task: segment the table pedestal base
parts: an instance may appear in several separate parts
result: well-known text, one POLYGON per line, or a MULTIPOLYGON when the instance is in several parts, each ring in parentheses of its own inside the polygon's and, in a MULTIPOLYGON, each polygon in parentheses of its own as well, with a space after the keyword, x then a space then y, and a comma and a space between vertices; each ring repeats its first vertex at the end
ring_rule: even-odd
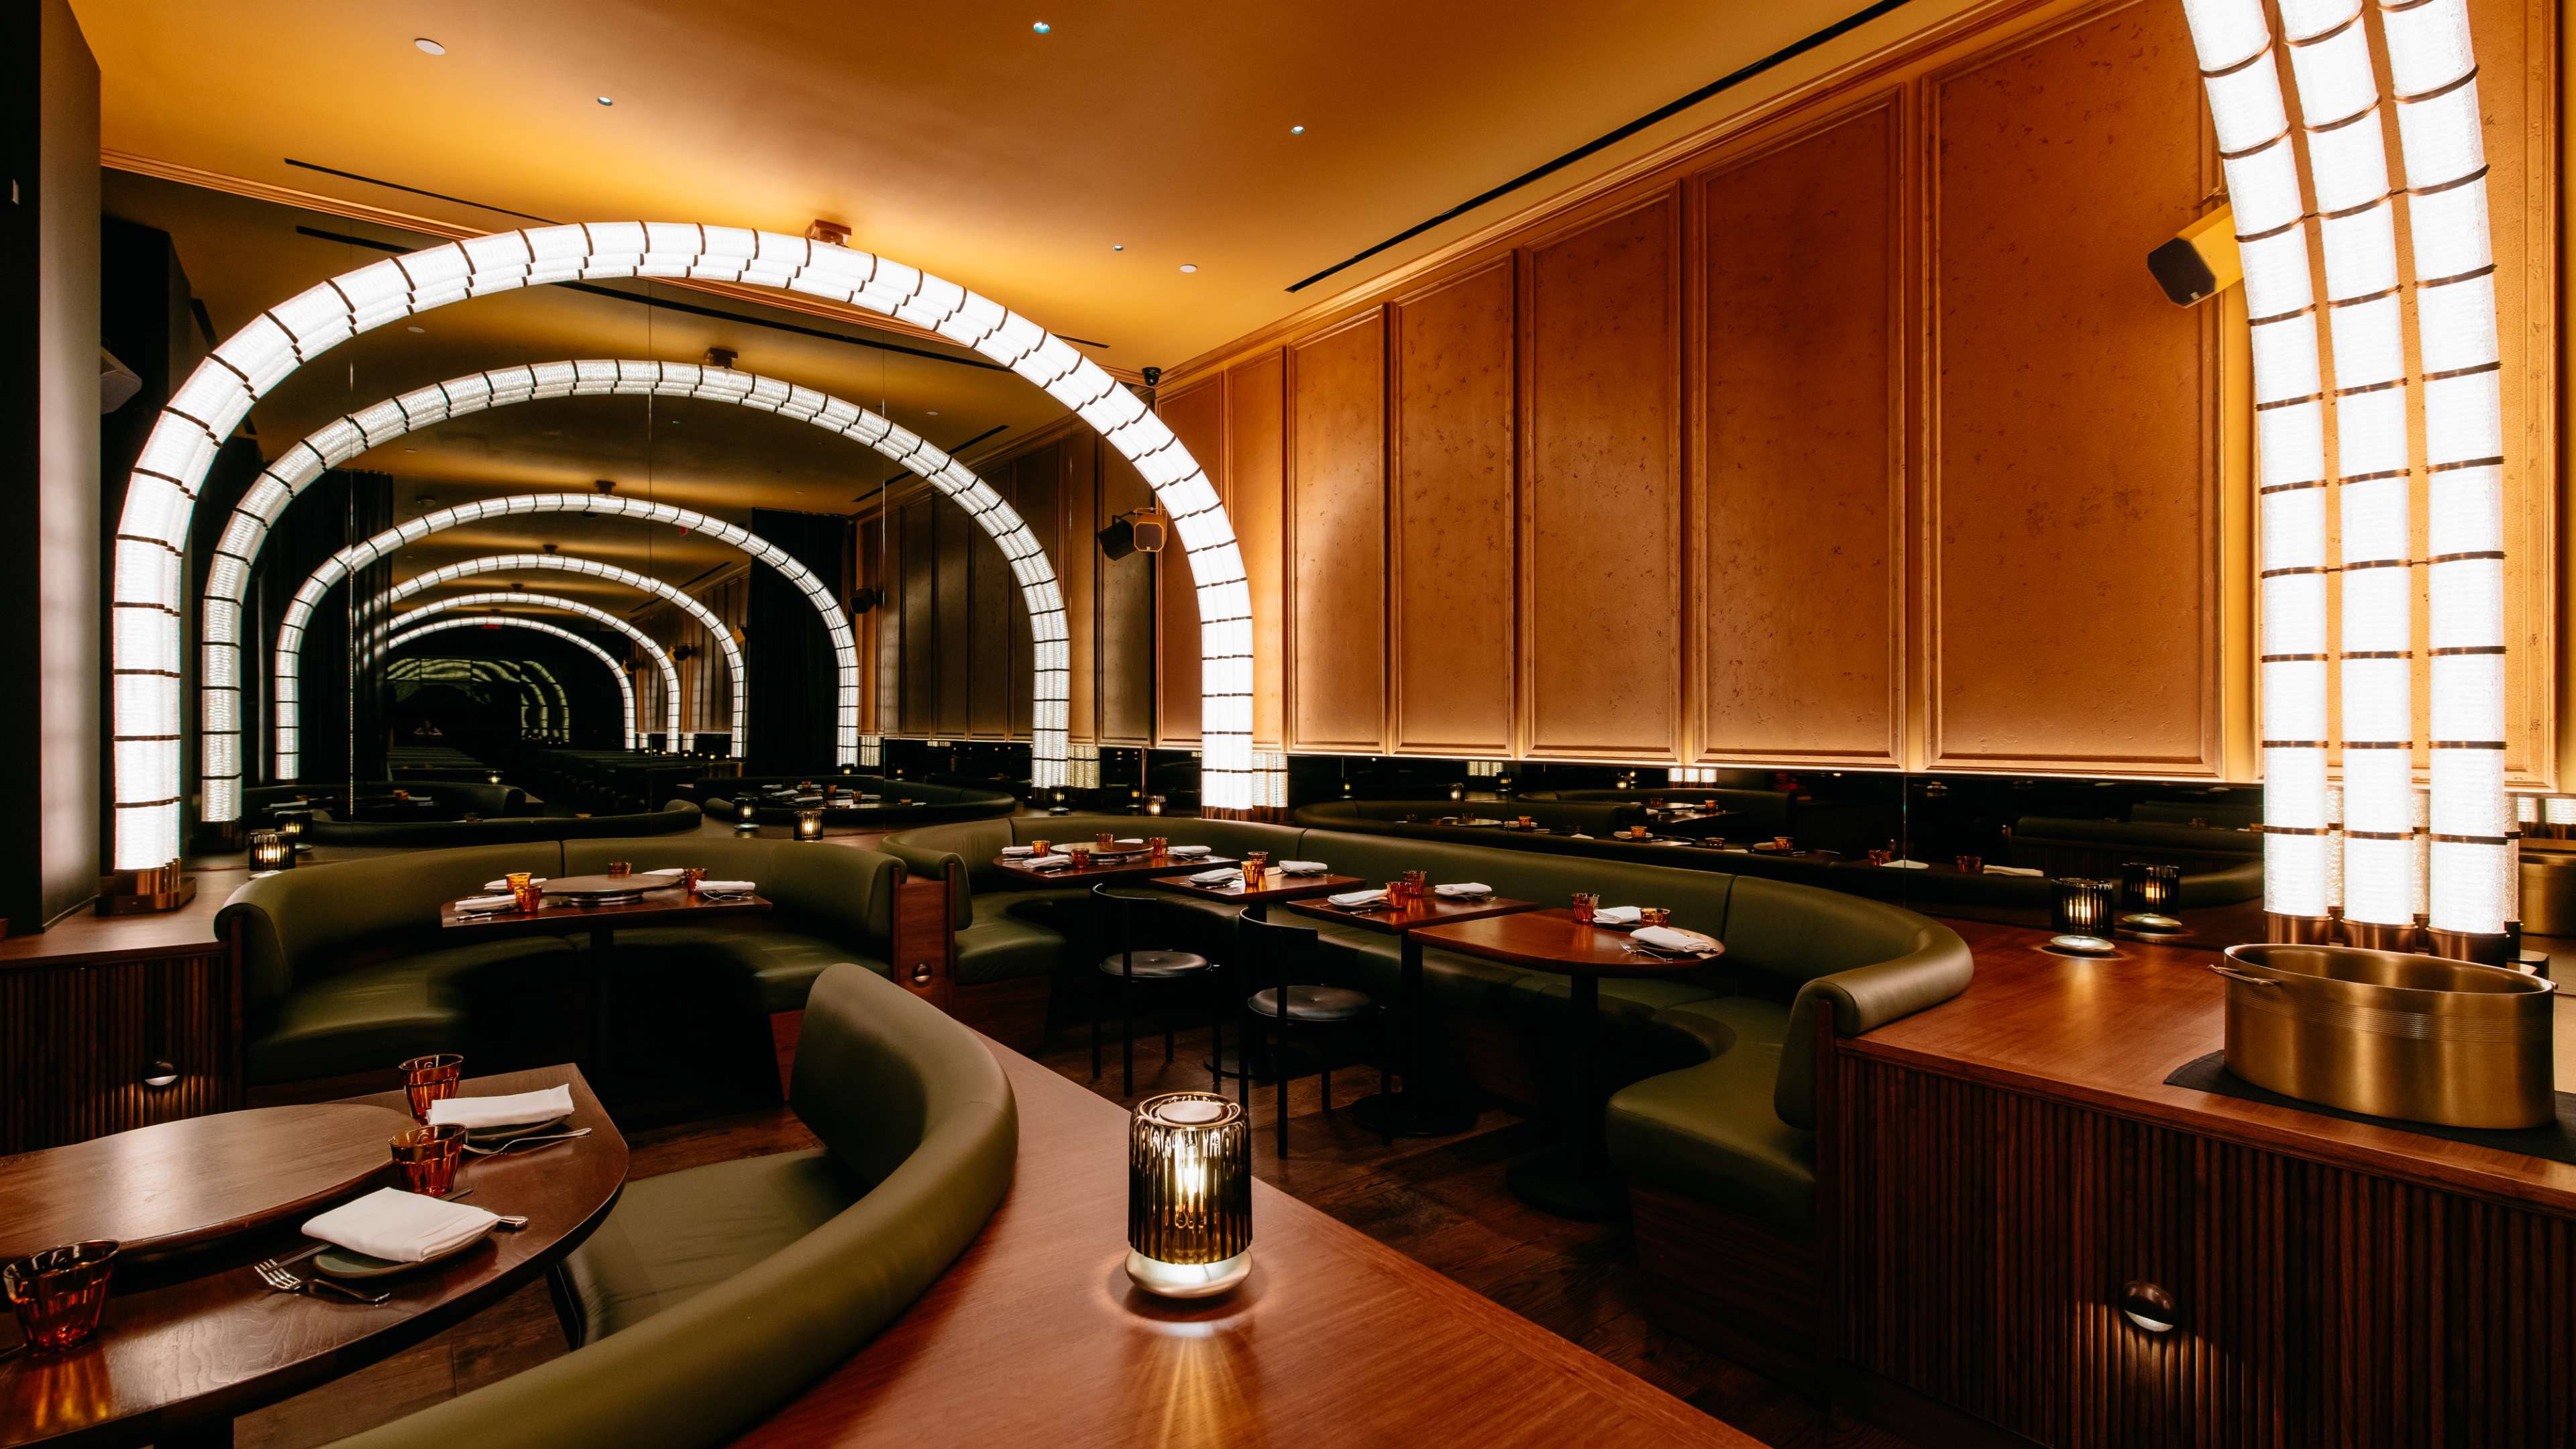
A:
POLYGON ((1436 1137, 1457 1135, 1473 1128, 1479 1115, 1471 1104, 1436 1098, 1425 1092, 1407 1089, 1374 1094, 1350 1105, 1354 1118, 1371 1132, 1390 1137, 1436 1137))
POLYGON ((1629 1207, 1624 1181, 1609 1163, 1573 1146, 1545 1149, 1512 1163, 1506 1172, 1506 1185, 1513 1194, 1529 1206, 1558 1217, 1587 1222, 1609 1221, 1628 1215, 1629 1207))

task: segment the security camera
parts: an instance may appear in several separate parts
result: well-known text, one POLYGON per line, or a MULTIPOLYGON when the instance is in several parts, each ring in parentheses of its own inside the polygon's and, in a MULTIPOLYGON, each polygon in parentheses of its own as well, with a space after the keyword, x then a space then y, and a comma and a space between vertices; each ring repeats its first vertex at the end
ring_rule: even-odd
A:
POLYGON ((2223 206, 2188 225, 2175 237, 2148 253, 2147 267, 2173 304, 2190 307, 2242 281, 2243 269, 2237 240, 2232 228, 2232 206, 2223 206))

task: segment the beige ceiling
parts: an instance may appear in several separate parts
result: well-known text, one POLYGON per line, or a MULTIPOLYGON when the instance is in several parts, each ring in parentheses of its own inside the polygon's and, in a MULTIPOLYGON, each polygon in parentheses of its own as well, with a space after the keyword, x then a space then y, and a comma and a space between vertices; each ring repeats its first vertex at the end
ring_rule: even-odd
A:
MULTIPOLYGON (((799 232, 815 216, 847 221, 855 242, 992 294, 1063 334, 1107 342, 1106 363, 1171 365, 1303 306, 1286 285, 1860 9, 1862 0, 1310 1, 1290 6, 1164 0, 751 7, 668 0, 469 0, 427 7, 298 0, 183 5, 164 0, 74 0, 103 77, 103 141, 109 149, 482 227, 524 225, 517 218, 286 165, 295 159, 543 217, 708 220, 799 232), (422 34, 449 48, 435 59, 411 45, 422 34)), ((1711 120, 1702 106, 1561 173, 1504 205, 1521 206, 1711 120)), ((1335 280, 1343 286, 1493 218, 1479 212, 1335 280)), ((1950 5, 1926 2, 1881 19, 1835 45, 1853 50, 1950 5)))

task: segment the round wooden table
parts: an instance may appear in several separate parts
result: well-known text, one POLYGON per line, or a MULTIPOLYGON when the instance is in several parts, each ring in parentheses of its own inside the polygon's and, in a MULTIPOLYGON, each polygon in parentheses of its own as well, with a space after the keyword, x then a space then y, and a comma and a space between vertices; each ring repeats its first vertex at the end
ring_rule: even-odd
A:
POLYGON ((1602 1221, 1624 1212, 1625 1192, 1604 1146, 1602 1107, 1597 1093, 1599 980, 1605 977, 1645 978, 1678 975, 1717 960, 1725 948, 1687 957, 1663 957, 1633 949, 1628 933, 1577 921, 1570 910, 1560 907, 1418 928, 1405 934, 1408 948, 1433 947, 1571 978, 1569 1030, 1576 1036, 1568 1143, 1524 1158, 1508 1168, 1507 1183, 1516 1196, 1543 1211, 1576 1220, 1602 1221))

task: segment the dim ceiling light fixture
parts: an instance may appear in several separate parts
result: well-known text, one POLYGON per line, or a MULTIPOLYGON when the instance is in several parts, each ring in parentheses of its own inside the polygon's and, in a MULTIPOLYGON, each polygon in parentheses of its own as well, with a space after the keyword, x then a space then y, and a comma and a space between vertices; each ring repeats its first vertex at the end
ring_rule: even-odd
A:
POLYGON ((1291 136, 1301 136, 1306 133, 1306 127, 1301 124, 1295 124, 1289 128, 1291 136))
MULTIPOLYGON (((587 604, 560 596, 528 592, 509 591, 475 593, 437 600, 380 623, 374 631, 378 640, 445 613, 468 608, 494 611, 521 608, 546 608, 572 614, 631 639, 663 677, 665 687, 664 730, 676 734, 680 728, 681 684, 677 666, 658 643, 629 621, 587 604)), ((390 651, 389 642, 380 649, 390 651)))
POLYGON ((2274 38, 2260 0, 2185 0, 2244 256, 2255 378, 2263 547, 2261 597, 2266 903, 2275 938, 2324 939, 2338 882, 2345 937, 2357 945, 2413 946, 2420 914, 2443 954, 2496 958, 2515 914, 2504 762, 2500 369, 2480 115, 2465 0, 2381 0, 2378 9, 2395 111, 2404 184, 2392 185, 2365 5, 2345 0, 2281 0, 2280 12, 2302 116, 2295 132, 2287 117, 2274 38), (2420 819, 2413 781, 2413 565, 2425 565, 2429 608, 2431 798, 2420 819), (2328 793, 2328 578, 2340 577, 2343 768, 2339 833, 2328 793), (2325 265, 2325 308, 2316 306, 2296 141, 2303 135, 2325 265), (2413 455, 2403 311, 2411 306, 2417 323, 2423 454, 2413 455), (2411 556, 2411 475, 2426 470, 2427 558, 2411 556), (2404 197, 2414 280, 2400 282, 2394 221, 2404 197), (2340 559, 2327 562, 2327 494, 2335 495, 2340 559), (2324 390, 2319 323, 2330 340, 2335 390, 2324 390), (2323 437, 2331 402, 2337 465, 2329 477, 2323 437))
MULTIPOLYGON (((787 382, 730 367, 626 360, 588 360, 525 364, 447 379, 335 419, 283 453, 242 496, 219 539, 201 614, 203 818, 214 822, 238 819, 242 760, 239 739, 242 620, 251 571, 285 508, 327 470, 396 438, 449 419, 517 403, 568 396, 642 395, 724 402, 798 420, 862 443, 923 479, 966 510, 1009 559, 1030 618, 1034 699, 1033 776, 1041 785, 1061 782, 1070 674, 1064 602, 1051 562, 1023 518, 976 474, 916 434, 853 403, 787 382)), ((744 743, 737 725, 736 755, 744 743)))
POLYGON ((641 737, 637 729, 636 706, 629 678, 615 659, 588 639, 563 628, 531 619, 482 615, 470 618, 443 619, 401 632, 386 642, 387 651, 398 650, 421 639, 456 629, 499 627, 537 632, 569 642, 595 657, 613 676, 623 705, 624 748, 631 751, 640 747, 641 737))
POLYGON ((1037 21, 1032 24, 1032 30, 1035 34, 1043 36, 1051 33, 1053 27, 1046 21, 1037 21))
POLYGON ((614 105, 614 99, 606 95, 602 95, 595 98, 597 105, 604 107, 609 107, 614 105))
POLYGON ((429 56, 442 56, 447 53, 447 48, 440 42, 430 37, 416 37, 412 42, 416 49, 429 56))
POLYGON ((1195 264, 1186 263, 1180 265, 1179 270, 1185 274, 1195 274, 1200 268, 1195 264))
POLYGON ((1249 803, 1253 662, 1249 592, 1236 535, 1216 491, 1187 449, 1131 390, 1059 337, 981 295, 872 253, 770 232, 694 224, 627 221, 554 225, 486 235, 374 261, 261 311, 190 374, 158 418, 131 475, 115 535, 110 633, 113 676, 114 872, 131 873, 116 889, 150 889, 181 853, 183 603, 192 513, 213 455, 257 401, 292 371, 356 335, 466 298, 561 282, 638 276, 708 279, 794 291, 912 322, 1004 365, 1075 413, 1134 465, 1172 518, 1190 566, 1201 624, 1203 800, 1210 810, 1239 810, 1249 803))

